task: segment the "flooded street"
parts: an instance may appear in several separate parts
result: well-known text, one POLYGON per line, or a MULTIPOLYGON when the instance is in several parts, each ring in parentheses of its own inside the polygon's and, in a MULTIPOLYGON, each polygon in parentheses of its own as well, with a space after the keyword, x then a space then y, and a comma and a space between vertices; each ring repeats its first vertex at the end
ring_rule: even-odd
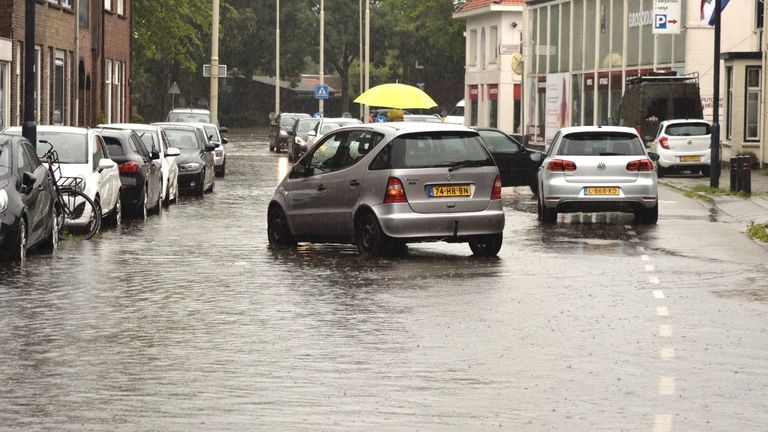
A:
POLYGON ((630 215, 564 215, 556 226, 541 227, 536 220, 535 204, 528 188, 505 188, 506 230, 498 259, 475 259, 466 244, 411 244, 407 255, 388 259, 362 259, 353 246, 300 244, 298 250, 274 252, 267 245, 265 210, 276 185, 290 167, 285 153, 270 153, 266 141, 249 134, 230 134, 226 177, 216 179, 215 192, 202 198, 186 197, 145 222, 127 221, 88 240, 64 239, 54 255, 32 254, 24 266, 0 263, 0 431, 296 431, 365 430, 664 431, 764 431, 768 418, 764 402, 768 396, 768 252, 698 203, 663 188, 659 226, 634 226, 630 215))

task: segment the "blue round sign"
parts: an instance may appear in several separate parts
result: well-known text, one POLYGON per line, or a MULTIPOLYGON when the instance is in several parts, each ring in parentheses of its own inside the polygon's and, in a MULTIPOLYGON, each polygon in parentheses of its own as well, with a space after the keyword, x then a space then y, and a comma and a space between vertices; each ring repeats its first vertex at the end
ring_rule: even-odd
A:
POLYGON ((385 122, 387 121, 387 117, 383 115, 379 114, 375 119, 375 121, 381 123, 381 122, 385 122))
POLYGON ((315 112, 317 113, 314 113, 313 117, 316 118, 322 118, 322 114, 319 112, 315 112))

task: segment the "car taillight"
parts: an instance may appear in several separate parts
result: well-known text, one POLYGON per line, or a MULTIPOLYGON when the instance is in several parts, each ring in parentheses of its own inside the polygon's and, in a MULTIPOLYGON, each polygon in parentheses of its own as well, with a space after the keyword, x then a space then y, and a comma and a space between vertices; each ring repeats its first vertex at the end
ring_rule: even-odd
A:
POLYGON ((387 187, 385 195, 384 203, 403 203, 408 202, 401 181, 397 178, 393 177, 389 177, 388 180, 387 187))
POLYGON ((668 137, 663 135, 659 138, 659 144, 662 148, 667 149, 669 149, 670 148, 668 144, 668 137))
POLYGON ((501 200, 502 190, 502 184, 501 177, 497 175, 497 176, 494 182, 491 195, 491 200, 501 200))
POLYGON ((558 171, 562 172, 571 171, 576 171, 576 164, 573 162, 568 160, 554 159, 549 162, 547 169, 549 171, 558 171))
POLYGON ((119 172, 122 174, 133 174, 138 172, 140 168, 140 166, 138 163, 133 161, 129 161, 119 165, 119 172))
POLYGON ((654 171, 654 166, 652 161, 648 159, 640 159, 642 160, 637 160, 627 163, 626 167, 627 171, 654 171))

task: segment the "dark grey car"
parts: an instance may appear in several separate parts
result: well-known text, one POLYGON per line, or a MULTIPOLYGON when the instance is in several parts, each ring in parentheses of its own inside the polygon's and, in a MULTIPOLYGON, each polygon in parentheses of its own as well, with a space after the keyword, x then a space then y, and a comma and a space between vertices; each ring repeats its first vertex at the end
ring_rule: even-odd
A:
POLYGON ((497 167, 476 131, 457 125, 425 123, 384 123, 350 126, 332 131, 306 153, 277 187, 268 209, 268 233, 270 245, 277 247, 292 247, 300 241, 356 244, 363 255, 387 255, 402 249, 405 243, 429 241, 468 242, 474 255, 496 255, 501 248, 504 217, 501 200, 501 181, 497 167))

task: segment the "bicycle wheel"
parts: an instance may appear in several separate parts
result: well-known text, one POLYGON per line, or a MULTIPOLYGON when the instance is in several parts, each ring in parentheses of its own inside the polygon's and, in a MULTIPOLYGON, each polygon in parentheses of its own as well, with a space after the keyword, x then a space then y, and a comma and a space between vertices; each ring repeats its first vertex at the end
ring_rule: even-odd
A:
POLYGON ((99 205, 95 203, 85 194, 79 191, 71 189, 64 189, 60 191, 62 210, 65 225, 79 226, 82 229, 85 239, 90 239, 100 230, 102 217, 99 205), (83 223, 83 215, 89 215, 88 220, 83 223))

